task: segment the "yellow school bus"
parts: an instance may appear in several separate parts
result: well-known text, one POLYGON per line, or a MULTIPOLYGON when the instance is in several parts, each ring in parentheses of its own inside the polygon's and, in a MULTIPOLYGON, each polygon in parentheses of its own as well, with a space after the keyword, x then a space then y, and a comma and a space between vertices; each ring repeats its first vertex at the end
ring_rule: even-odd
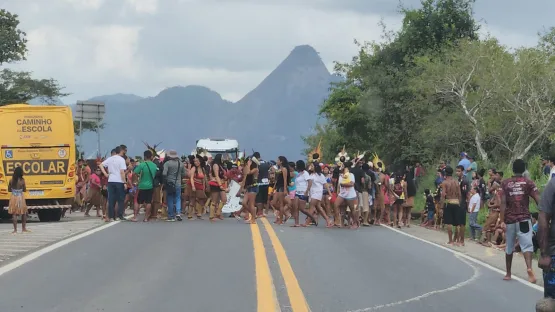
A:
POLYGON ((22 167, 27 188, 25 196, 30 213, 37 212, 40 221, 60 221, 63 209, 71 208, 76 188, 76 150, 72 111, 69 106, 39 106, 24 104, 13 104, 0 107, 0 217, 6 218, 9 199, 8 185, 16 167, 22 167))

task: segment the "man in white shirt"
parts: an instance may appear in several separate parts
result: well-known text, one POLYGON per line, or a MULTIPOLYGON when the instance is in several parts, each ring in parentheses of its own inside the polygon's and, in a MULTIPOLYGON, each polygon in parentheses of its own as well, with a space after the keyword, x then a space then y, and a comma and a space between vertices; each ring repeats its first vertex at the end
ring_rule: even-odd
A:
POLYGON ((478 188, 472 188, 470 192, 471 197, 468 206, 469 220, 469 224, 471 235, 471 239, 475 241, 479 241, 481 234, 482 230, 482 226, 479 225, 477 219, 480 208, 481 202, 480 192, 479 192, 478 188))
MULTIPOLYGON (((122 210, 125 209, 125 194, 126 184, 125 171, 127 168, 126 163, 123 157, 125 151, 118 146, 115 150, 117 154, 108 158, 102 163, 101 170, 105 177, 108 177, 108 184, 107 188, 108 192, 108 217, 112 220, 116 220, 115 204, 118 203, 118 208, 122 210)), ((123 220, 123 215, 118 219, 123 220)))

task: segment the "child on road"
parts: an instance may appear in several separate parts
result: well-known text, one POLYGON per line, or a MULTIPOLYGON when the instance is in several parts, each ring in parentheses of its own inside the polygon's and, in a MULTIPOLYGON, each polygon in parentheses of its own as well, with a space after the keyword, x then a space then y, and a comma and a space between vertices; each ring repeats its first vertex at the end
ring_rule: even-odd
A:
POLYGON ((17 228, 18 216, 21 215, 22 217, 22 232, 31 232, 26 229, 27 213, 27 208, 24 196, 24 192, 26 192, 26 186, 25 181, 23 177, 23 171, 21 167, 16 167, 9 185, 8 186, 8 191, 12 193, 10 198, 8 212, 10 214, 13 216, 13 223, 14 231, 11 233, 13 234, 17 233, 17 228))

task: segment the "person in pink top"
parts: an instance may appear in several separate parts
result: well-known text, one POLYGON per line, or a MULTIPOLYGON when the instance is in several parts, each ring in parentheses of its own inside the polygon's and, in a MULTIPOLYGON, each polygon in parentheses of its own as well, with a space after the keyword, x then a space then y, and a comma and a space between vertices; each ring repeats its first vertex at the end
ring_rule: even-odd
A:
POLYGON ((96 210, 96 216, 100 218, 101 202, 101 181, 100 177, 102 173, 100 168, 96 168, 95 172, 90 175, 88 196, 86 201, 87 203, 86 207, 85 216, 90 216, 89 213, 92 207, 95 206, 96 210))

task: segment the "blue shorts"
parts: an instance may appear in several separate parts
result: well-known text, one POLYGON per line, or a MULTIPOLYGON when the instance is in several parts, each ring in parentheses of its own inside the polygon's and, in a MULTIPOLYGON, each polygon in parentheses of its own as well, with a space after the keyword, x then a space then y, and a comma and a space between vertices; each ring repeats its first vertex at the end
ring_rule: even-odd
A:
POLYGON ((295 194, 295 197, 299 199, 304 201, 308 201, 308 196, 307 196, 303 194, 295 194))
POLYGON ((429 210, 431 211, 428 211, 427 215, 427 219, 429 220, 433 220, 434 219, 435 211, 433 210, 429 210))
POLYGON ((253 185, 255 186, 250 186, 246 188, 246 191, 249 193, 258 193, 259 189, 259 186, 257 185, 253 185))

